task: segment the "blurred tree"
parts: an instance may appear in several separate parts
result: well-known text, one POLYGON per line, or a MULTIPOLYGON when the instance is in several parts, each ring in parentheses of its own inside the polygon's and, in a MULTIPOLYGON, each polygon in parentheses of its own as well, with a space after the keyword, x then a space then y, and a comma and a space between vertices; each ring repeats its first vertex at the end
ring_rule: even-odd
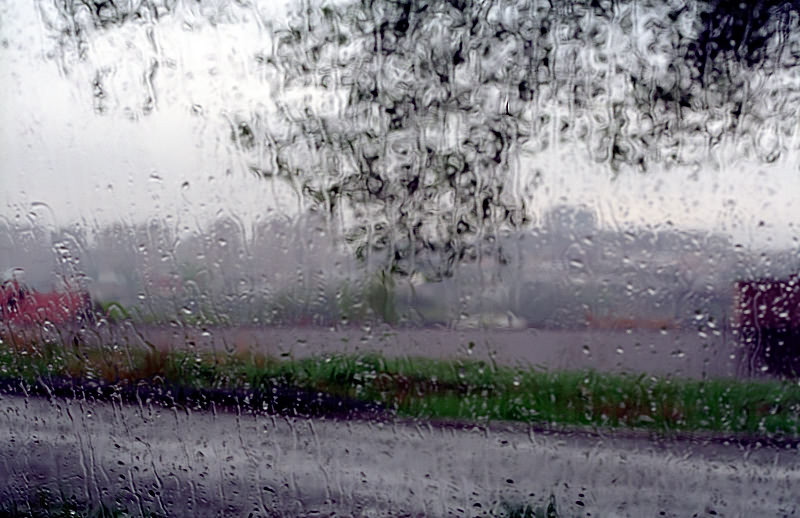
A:
MULTIPOLYGON (((234 135, 243 147, 254 147, 256 141, 267 140, 256 170, 263 174, 288 179, 301 193, 331 214, 354 221, 346 234, 361 259, 373 255, 393 273, 408 274, 420 269, 433 276, 449 275, 460 261, 477 259, 483 254, 503 254, 497 244, 497 233, 523 226, 528 220, 526 205, 536 178, 523 178, 514 167, 515 158, 531 130, 525 111, 535 95, 531 86, 535 69, 525 63, 541 60, 546 52, 520 34, 527 28, 516 27, 517 34, 502 35, 503 16, 486 3, 471 2, 456 6, 445 2, 380 2, 355 3, 341 7, 306 8, 278 35, 275 55, 270 58, 284 82, 284 99, 279 102, 280 121, 240 120, 234 135), (308 89, 329 91, 328 103, 297 102, 297 95, 308 89)), ((532 38, 543 37, 529 27, 532 38)))
MULTIPOLYGON (((274 31, 273 52, 254 56, 262 66, 272 67, 280 84, 276 113, 244 112, 231 118, 231 138, 257 175, 285 180, 314 208, 343 226, 358 258, 404 276, 421 270, 431 279, 451 275, 459 263, 489 257, 502 264, 507 260, 498 238, 527 224, 539 173, 518 167, 521 156, 559 148, 562 144, 616 171, 624 167, 646 171, 653 165, 701 165, 722 148, 724 156, 731 149, 769 162, 779 158, 796 134, 796 112, 800 91, 782 79, 765 80, 770 72, 796 67, 800 55, 798 33, 799 0, 762 0, 757 2, 644 0, 634 1, 574 0, 357 0, 332 4, 310 0, 297 3, 288 25, 274 31)), ((86 33, 125 23, 154 23, 162 16, 196 7, 171 1, 59 0, 51 25, 61 36, 62 48, 75 48, 82 58, 86 33)), ((225 19, 225 6, 204 2, 197 9, 214 23, 225 19)), ((145 87, 155 89, 155 63, 150 63, 145 87)), ((93 86, 98 97, 106 96, 101 73, 93 86)), ((246 1, 229 8, 248 9, 246 1)))
POLYGON ((624 166, 646 170, 654 164, 701 164, 726 136, 733 135, 740 147, 770 162, 780 156, 794 127, 795 93, 760 84, 742 70, 760 70, 782 61, 799 11, 796 2, 731 3, 715 0, 676 5, 670 2, 545 2, 498 0, 359 0, 339 5, 303 3, 284 30, 277 31, 274 53, 261 59, 275 67, 282 84, 277 117, 247 114, 233 123, 232 139, 252 156, 252 171, 264 176, 283 178, 316 207, 349 222, 347 236, 361 259, 372 256, 394 273, 409 274, 421 270, 431 277, 449 276, 459 263, 490 256, 502 265, 506 259, 498 237, 525 225, 539 175, 517 167, 521 153, 539 153, 565 143, 615 171, 624 166), (789 103, 770 102, 766 92, 789 103))

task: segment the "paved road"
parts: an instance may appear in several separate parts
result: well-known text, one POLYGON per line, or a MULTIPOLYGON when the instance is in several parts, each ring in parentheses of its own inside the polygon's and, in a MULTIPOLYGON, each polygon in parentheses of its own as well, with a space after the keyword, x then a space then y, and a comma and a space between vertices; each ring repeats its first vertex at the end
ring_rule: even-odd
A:
POLYGON ((543 503, 553 494, 562 516, 711 516, 796 516, 800 511, 800 451, 796 444, 779 446, 728 444, 697 440, 677 440, 568 433, 548 434, 524 428, 433 426, 421 423, 315 420, 219 413, 192 413, 166 408, 3 396, 0 400, 0 481, 0 500, 21 499, 45 485, 93 499, 119 495, 134 511, 147 509, 173 516, 351 516, 488 516, 502 503, 543 503))
POLYGON ((195 328, 140 326, 129 326, 104 335, 106 341, 112 337, 139 346, 147 341, 165 349, 192 348, 221 351, 254 350, 275 355, 306 356, 319 353, 374 351, 394 356, 408 355, 438 358, 469 357, 484 359, 492 358, 499 363, 510 365, 539 366, 552 369, 583 368, 699 378, 713 376, 735 376, 737 372, 736 350, 730 337, 679 330, 658 331, 634 330, 630 332, 602 330, 590 331, 546 330, 533 329, 511 330, 393 329, 386 328, 333 330, 319 327, 247 327, 199 329, 195 328))

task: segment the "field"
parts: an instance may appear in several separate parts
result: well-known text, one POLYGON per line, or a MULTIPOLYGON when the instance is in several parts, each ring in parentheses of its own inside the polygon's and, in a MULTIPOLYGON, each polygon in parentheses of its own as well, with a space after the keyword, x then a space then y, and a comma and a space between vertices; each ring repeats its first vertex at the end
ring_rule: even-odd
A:
POLYGON ((302 415, 395 417, 472 422, 511 421, 556 427, 620 428, 654 430, 660 432, 714 432, 752 436, 794 438, 800 436, 800 386, 796 381, 719 379, 696 380, 673 377, 608 373, 587 370, 550 370, 511 367, 480 360, 447 360, 405 356, 389 357, 373 353, 319 355, 296 359, 244 352, 227 353, 171 351, 148 348, 88 347, 28 344, 0 349, 0 385, 4 391, 139 401, 196 408, 222 407, 302 415))

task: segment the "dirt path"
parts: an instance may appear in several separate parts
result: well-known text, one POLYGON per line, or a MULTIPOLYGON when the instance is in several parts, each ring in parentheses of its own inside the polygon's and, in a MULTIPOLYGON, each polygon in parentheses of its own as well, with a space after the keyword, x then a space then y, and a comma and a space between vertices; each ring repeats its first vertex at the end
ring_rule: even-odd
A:
POLYGON ((570 369, 591 368, 603 371, 620 371, 699 378, 737 375, 736 351, 731 340, 723 336, 705 335, 682 330, 655 331, 635 330, 630 332, 606 330, 580 331, 527 329, 518 331, 498 330, 402 329, 381 328, 332 330, 318 327, 247 327, 198 329, 194 328, 142 326, 115 332, 115 336, 127 343, 142 345, 148 342, 165 349, 186 348, 224 352, 252 350, 267 354, 300 357, 322 353, 357 352, 371 351, 393 356, 423 356, 435 358, 472 358, 489 360, 508 365, 538 366, 550 369, 570 369))

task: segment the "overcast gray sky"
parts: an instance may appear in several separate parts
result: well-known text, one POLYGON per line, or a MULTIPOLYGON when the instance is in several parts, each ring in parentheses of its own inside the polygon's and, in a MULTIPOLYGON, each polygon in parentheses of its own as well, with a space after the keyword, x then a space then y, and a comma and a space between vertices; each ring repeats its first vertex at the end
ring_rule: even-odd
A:
MULTIPOLYGON (((260 19, 248 15, 236 23, 211 25, 201 19, 191 20, 192 30, 183 16, 162 18, 155 29, 155 46, 147 39, 147 26, 133 24, 91 36, 87 62, 66 57, 64 70, 53 56, 55 43, 43 25, 35 3, 4 0, 0 3, 0 79, 4 93, 0 98, 0 154, 0 215, 9 218, 26 218, 52 225, 79 222, 95 226, 115 219, 176 218, 192 230, 221 213, 232 212, 248 220, 297 211, 298 200, 288 189, 253 177, 242 168, 227 136, 226 119, 237 112, 270 111, 273 80, 258 69, 253 54, 269 48, 270 36, 264 25, 268 20, 280 24, 280 5, 264 1, 259 9, 260 19), (143 73, 152 59, 158 59, 158 101, 152 114, 143 114, 143 73), (107 113, 95 114, 91 82, 96 69, 107 69, 107 113)), ((578 149, 561 149, 558 153, 520 158, 520 168, 540 167, 545 179, 532 204, 540 212, 557 203, 584 203, 600 212, 602 222, 619 225, 671 226, 725 232, 748 246, 798 246, 800 211, 796 204, 800 189, 797 151, 770 165, 740 162, 697 170, 654 171, 647 174, 624 172, 615 177, 601 165, 589 163, 578 149)))

